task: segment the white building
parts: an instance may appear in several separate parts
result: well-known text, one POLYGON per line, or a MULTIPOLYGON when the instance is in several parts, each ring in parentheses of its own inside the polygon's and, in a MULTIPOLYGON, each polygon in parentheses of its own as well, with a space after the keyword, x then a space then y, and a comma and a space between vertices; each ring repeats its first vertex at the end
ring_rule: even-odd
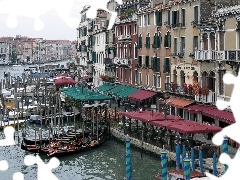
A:
POLYGON ((9 57, 8 58, 9 52, 8 53, 9 48, 7 42, 4 41, 0 41, 0 64, 8 63, 5 61, 7 61, 9 57))
POLYGON ((106 29, 108 24, 107 17, 107 13, 103 11, 101 13, 100 11, 96 20, 95 19, 94 27, 95 27, 93 32, 94 40, 93 50, 96 55, 96 58, 94 63, 93 78, 93 82, 95 87, 97 87, 103 84, 101 77, 102 76, 106 75, 105 72, 105 66, 104 59, 106 56, 106 51, 105 53, 106 47, 106 35, 107 37, 106 29))
POLYGON ((89 59, 88 46, 89 48, 89 39, 90 35, 89 33, 89 29, 91 29, 91 23, 92 21, 86 18, 86 12, 89 8, 91 6, 84 6, 82 11, 80 12, 81 16, 81 20, 77 29, 77 34, 78 32, 77 39, 77 45, 78 43, 77 50, 77 54, 78 58, 76 58, 76 64, 79 65, 86 67, 87 66, 87 62, 89 59))

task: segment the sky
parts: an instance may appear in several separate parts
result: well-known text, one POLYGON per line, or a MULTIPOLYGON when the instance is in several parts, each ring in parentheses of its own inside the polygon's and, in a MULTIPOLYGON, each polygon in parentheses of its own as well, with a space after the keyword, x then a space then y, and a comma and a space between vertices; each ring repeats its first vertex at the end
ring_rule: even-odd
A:
MULTIPOLYGON (((44 14, 40 16, 40 18, 44 23, 44 29, 37 32, 34 28, 34 19, 30 17, 19 16, 17 17, 18 23, 17 27, 15 28, 10 28, 8 27, 6 22, 9 15, 8 15, 3 12, 5 10, 1 10, 1 6, 3 1, 22 1, 20 0, 0 0, 0 37, 5 36, 11 36, 15 37, 16 35, 27 36, 33 38, 42 38, 52 40, 63 39, 70 40, 72 41, 77 39, 77 29, 76 31, 77 26, 74 28, 69 27, 65 21, 64 21, 60 18, 55 10, 51 10, 44 14)), ((88 0, 72 0, 75 2, 74 3, 71 10, 70 15, 72 17, 78 18, 80 23, 80 12, 87 1, 88 0)), ((59 2, 62 1, 68 2, 70 0, 58 0, 59 2)), ((21 11, 21 7, 17 8, 21 11)), ((38 0, 30 0, 33 1, 40 1, 38 0)), ((28 0, 22 0, 25 1, 30 1, 28 0)), ((53 0, 48 0, 51 1, 55 1, 53 0)))

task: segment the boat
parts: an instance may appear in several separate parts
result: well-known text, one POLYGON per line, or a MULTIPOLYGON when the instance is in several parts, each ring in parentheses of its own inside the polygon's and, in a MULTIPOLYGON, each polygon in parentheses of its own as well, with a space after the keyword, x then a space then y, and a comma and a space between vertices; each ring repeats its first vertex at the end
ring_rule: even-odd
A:
POLYGON ((29 119, 27 121, 30 123, 40 124, 41 123, 40 116, 41 115, 31 115, 29 119))
MULTIPOLYGON (((184 177, 184 171, 182 170, 172 170, 168 171, 168 180, 182 180, 186 179, 184 177)), ((190 180, 212 180, 204 174, 200 172, 196 171, 191 171, 190 174, 190 180)), ((161 174, 158 174, 154 176, 154 180, 162 180, 161 174)))
POLYGON ((21 67, 21 65, 15 64, 11 66, 15 67, 21 67))

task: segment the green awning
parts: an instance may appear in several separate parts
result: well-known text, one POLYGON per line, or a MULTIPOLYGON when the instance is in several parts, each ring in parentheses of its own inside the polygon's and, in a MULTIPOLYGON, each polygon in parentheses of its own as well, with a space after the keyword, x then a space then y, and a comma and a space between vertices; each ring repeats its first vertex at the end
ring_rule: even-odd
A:
POLYGON ((126 88, 127 90, 127 86, 125 85, 119 85, 114 88, 109 90, 108 93, 112 95, 114 95, 121 91, 125 90, 126 88))
POLYGON ((97 89, 100 91, 107 91, 114 88, 116 86, 109 84, 104 84, 96 88, 97 89))
POLYGON ((130 87, 126 87, 128 88, 124 90, 117 93, 116 95, 121 98, 126 98, 130 95, 134 93, 139 91, 139 89, 132 87, 128 86, 130 87))

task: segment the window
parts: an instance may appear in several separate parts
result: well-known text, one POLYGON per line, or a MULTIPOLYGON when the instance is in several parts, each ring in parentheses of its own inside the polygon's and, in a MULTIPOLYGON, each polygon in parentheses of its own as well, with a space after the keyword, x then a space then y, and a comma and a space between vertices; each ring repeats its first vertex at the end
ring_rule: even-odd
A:
POLYGON ((200 7, 196 6, 194 8, 194 20, 195 24, 198 24, 198 12, 199 8, 200 7))
POLYGON ((170 58, 164 58, 164 73, 170 73, 170 58))
POLYGON ((220 95, 224 95, 224 86, 223 77, 225 73, 225 71, 223 70, 221 70, 217 73, 219 73, 219 93, 220 95))
POLYGON ((134 24, 134 32, 136 35, 137 31, 137 24, 134 24))
POLYGON ((171 36, 169 30, 165 36, 164 43, 164 47, 169 48, 171 47, 171 36))
POLYGON ((198 36, 194 36, 193 39, 193 51, 198 50, 198 36))
POLYGON ((130 44, 128 48, 128 53, 131 58, 132 56, 132 46, 130 44))
POLYGON ((136 59, 138 56, 138 48, 136 44, 134 46, 134 58, 136 59))
POLYGON ((177 52, 177 46, 178 48, 177 44, 179 44, 177 42, 178 38, 174 38, 174 53, 176 56, 177 52))
POLYGON ((185 37, 181 37, 181 53, 185 53, 185 37))
POLYGON ((155 33, 153 38, 153 42, 154 48, 161 48, 161 42, 162 40, 161 33, 155 33))
POLYGON ((146 48, 150 48, 150 34, 148 33, 146 37, 146 45, 145 43, 146 48))
POLYGON ((120 34, 118 35, 122 35, 123 34, 122 30, 123 32, 122 27, 121 25, 120 28, 120 34))
POLYGON ((142 25, 142 17, 141 15, 138 19, 138 23, 141 28, 142 25))
POLYGON ((115 28, 115 33, 118 37, 118 29, 116 25, 115 28))
POLYGON ((167 14, 168 12, 167 19, 167 25, 171 25, 170 24, 171 13, 169 9, 168 11, 167 14))
POLYGON ((157 79, 157 88, 160 88, 161 86, 161 78, 158 74, 157 79))
POLYGON ((145 66, 148 67, 149 67, 149 56, 145 56, 145 66))
POLYGON ((143 73, 139 72, 139 80, 138 84, 142 85, 142 74, 143 73))
POLYGON ((149 27, 150 23, 150 14, 147 14, 147 24, 149 27))
POLYGON ((154 72, 160 72, 160 58, 156 57, 152 57, 151 61, 151 65, 154 70, 156 71, 154 72))
POLYGON ((156 82, 157 80, 156 75, 153 75, 153 86, 156 87, 156 82))
POLYGON ((182 9, 182 14, 181 12, 182 17, 181 15, 182 20, 181 24, 182 22, 181 26, 184 27, 186 26, 186 10, 184 9, 182 9))
POLYGON ((170 81, 170 76, 166 76, 165 79, 165 83, 168 83, 169 85, 170 81))
POLYGON ((129 35, 133 34, 132 33, 131 25, 129 25, 128 34, 129 35))
POLYGON ((138 56, 138 66, 140 66, 141 68, 142 64, 142 56, 138 56))
POLYGON ((127 26, 124 26, 124 35, 128 34, 127 33, 127 26))
POLYGON ((146 74, 146 85, 149 86, 149 74, 146 74))
POLYGON ((162 26, 162 11, 156 11, 155 14, 155 22, 156 26, 162 26))
POLYGON ((138 70, 135 70, 135 84, 137 84, 138 80, 138 70))
POLYGON ((147 24, 147 17, 148 16, 144 15, 144 26, 148 25, 147 24))
POLYGON ((138 41, 138 48, 142 48, 142 36, 143 35, 139 34, 138 41))
POLYGON ((179 25, 179 11, 172 11, 172 28, 178 27, 179 25))
POLYGON ((120 79, 124 78, 123 77, 123 68, 120 68, 120 79))

